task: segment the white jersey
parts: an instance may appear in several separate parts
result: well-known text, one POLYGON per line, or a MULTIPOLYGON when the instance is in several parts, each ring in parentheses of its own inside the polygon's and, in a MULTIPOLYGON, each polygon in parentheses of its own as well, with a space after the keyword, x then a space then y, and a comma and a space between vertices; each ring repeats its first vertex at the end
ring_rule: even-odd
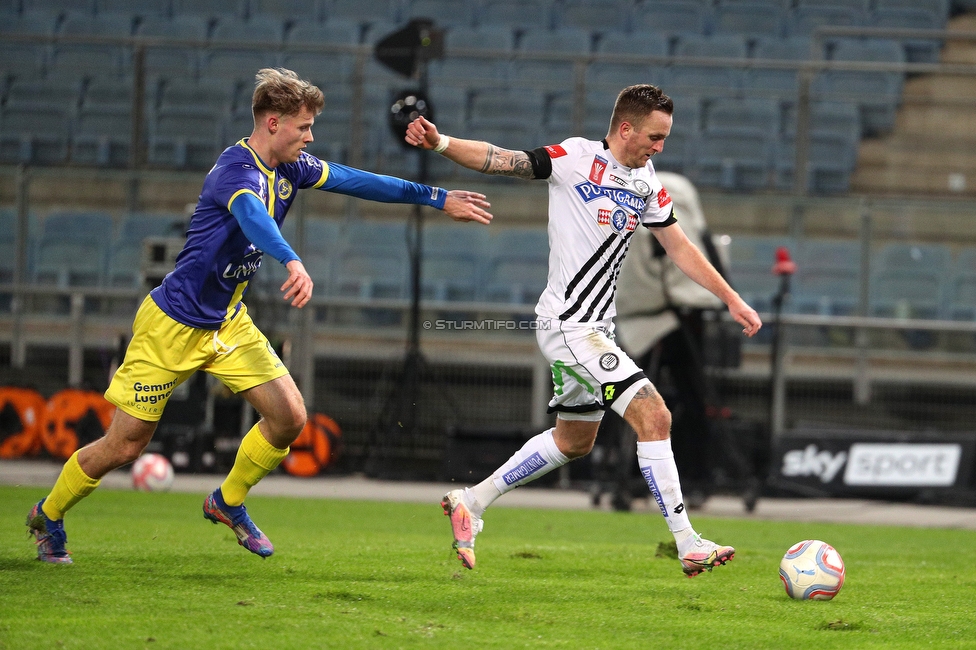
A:
POLYGON ((632 169, 617 162, 604 142, 571 137, 558 145, 551 145, 535 151, 535 155, 547 155, 551 162, 552 171, 549 177, 549 214, 548 233, 550 245, 548 283, 536 307, 538 316, 573 322, 590 323, 612 318, 615 314, 614 298, 616 281, 632 235, 639 223, 649 227, 668 226, 675 222, 671 199, 659 180, 650 161, 642 168, 632 169))

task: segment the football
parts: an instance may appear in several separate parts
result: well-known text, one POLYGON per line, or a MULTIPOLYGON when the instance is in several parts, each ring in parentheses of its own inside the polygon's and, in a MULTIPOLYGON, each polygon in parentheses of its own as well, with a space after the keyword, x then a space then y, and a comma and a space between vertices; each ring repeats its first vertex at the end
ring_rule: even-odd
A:
POLYGON ((845 565, 839 553, 831 545, 819 540, 804 540, 791 547, 784 556, 780 564, 780 578, 785 587, 787 593, 791 598, 799 600, 830 600, 839 592, 845 581, 845 565))
POLYGON ((132 466, 132 479, 134 488, 141 491, 167 491, 172 487, 174 480, 174 470, 168 459, 160 454, 150 453, 138 458, 132 466))

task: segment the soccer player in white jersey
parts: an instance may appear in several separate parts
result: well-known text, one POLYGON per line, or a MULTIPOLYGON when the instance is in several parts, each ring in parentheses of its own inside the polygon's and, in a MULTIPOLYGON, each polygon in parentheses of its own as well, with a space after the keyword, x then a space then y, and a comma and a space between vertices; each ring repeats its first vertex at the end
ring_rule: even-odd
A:
POLYGON ((673 102, 653 85, 637 85, 624 88, 617 97, 606 139, 597 142, 578 137, 530 151, 508 151, 489 143, 450 137, 439 133, 435 125, 421 117, 411 123, 406 134, 407 143, 434 151, 463 166, 483 173, 549 181, 549 281, 536 307, 538 342, 552 369, 555 391, 548 410, 556 413, 556 426, 532 438, 491 476, 471 488, 449 491, 441 505, 450 518, 458 557, 469 570, 475 566, 474 542, 483 525, 484 510, 503 494, 591 451, 605 409, 609 407, 625 418, 638 434, 637 453, 640 469, 676 541, 683 572, 690 577, 732 560, 735 549, 703 539, 693 528, 684 505, 670 441, 671 415, 662 398, 638 366, 614 343, 613 328, 615 282, 631 236, 638 225, 648 226, 678 267, 692 279, 722 299, 746 336, 752 337, 763 325, 757 313, 735 292, 683 232, 673 212, 673 206, 649 159, 663 148, 672 126, 673 102))

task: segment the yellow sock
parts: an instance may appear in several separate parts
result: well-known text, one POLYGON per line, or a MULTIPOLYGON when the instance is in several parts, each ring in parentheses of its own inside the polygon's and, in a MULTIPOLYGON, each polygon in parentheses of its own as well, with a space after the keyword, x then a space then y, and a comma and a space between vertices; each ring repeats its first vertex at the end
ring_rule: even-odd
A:
POLYGON ((76 451, 66 462, 52 490, 42 505, 42 509, 49 519, 56 520, 62 519, 67 511, 77 503, 96 489, 100 483, 100 479, 91 479, 83 470, 78 461, 78 452, 76 451))
POLYGON ((260 432, 256 423, 244 437, 237 453, 235 463, 225 480, 220 487, 224 501, 228 505, 237 506, 242 504, 249 490, 271 471, 276 468, 289 452, 289 448, 280 449, 271 445, 260 432))

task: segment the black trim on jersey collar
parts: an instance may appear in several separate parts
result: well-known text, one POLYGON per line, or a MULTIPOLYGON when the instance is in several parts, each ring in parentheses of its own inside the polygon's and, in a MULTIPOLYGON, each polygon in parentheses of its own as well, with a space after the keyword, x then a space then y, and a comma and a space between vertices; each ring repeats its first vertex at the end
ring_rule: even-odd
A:
POLYGON ((604 150, 609 150, 609 145, 606 139, 607 138, 605 138, 601 140, 601 142, 603 145, 604 150))

